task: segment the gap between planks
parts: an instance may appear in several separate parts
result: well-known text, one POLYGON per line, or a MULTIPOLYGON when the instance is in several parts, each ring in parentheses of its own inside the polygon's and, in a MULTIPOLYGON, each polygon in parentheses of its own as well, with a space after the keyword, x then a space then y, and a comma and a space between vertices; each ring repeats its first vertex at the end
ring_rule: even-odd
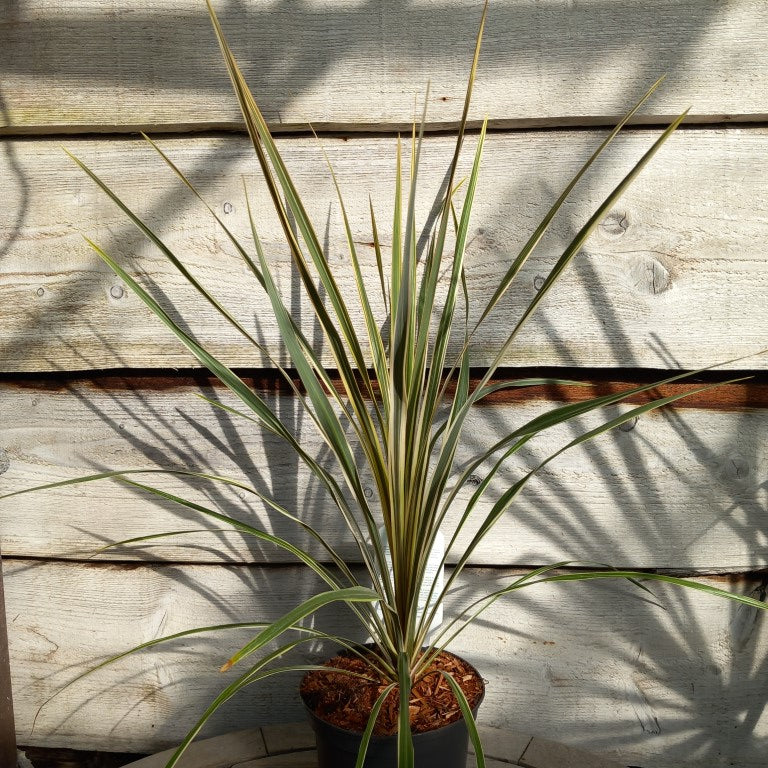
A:
MULTIPOLYGON (((67 136, 80 139, 97 138, 122 139, 135 138, 137 134, 161 135, 165 138, 214 138, 224 135, 247 135, 245 123, 213 122, 195 123, 141 124, 95 124, 20 126, 0 126, 0 139, 19 139, 42 140, 67 136)), ((270 133, 283 138, 307 138, 315 134, 319 137, 342 139, 346 138, 381 137, 411 133, 414 123, 388 123, 368 124, 317 122, 313 123, 299 123, 269 124, 270 133)), ((577 130, 591 131, 612 129, 621 119, 621 115, 579 117, 531 118, 512 120, 490 120, 487 126, 487 133, 540 132, 572 131, 577 130)), ((723 114, 701 115, 689 115, 676 132, 686 132, 701 129, 768 129, 768 113, 735 115, 723 114)), ((622 130, 624 134, 637 130, 659 129, 668 126, 678 115, 642 115, 628 122, 622 130)), ((459 122, 426 122, 423 133, 428 136, 453 135, 459 129, 459 122)), ((466 125, 466 135, 479 133, 483 121, 471 120, 466 125)))
MULTIPOLYGON (((490 394, 478 405, 502 405, 544 400, 570 403, 615 394, 683 373, 675 370, 556 368, 539 368, 501 369, 489 384, 517 379, 540 378, 586 382, 583 386, 556 384, 507 389, 490 394)), ((220 381, 203 369, 179 370, 124 369, 105 371, 52 373, 0 373, 0 387, 33 390, 47 393, 68 391, 71 386, 84 387, 113 392, 170 391, 202 386, 225 389, 220 381)), ((628 397, 624 402, 631 404, 644 403, 656 398, 679 394, 702 385, 719 384, 713 389, 693 394, 676 402, 673 407, 723 411, 768 408, 768 371, 731 370, 725 371, 710 370, 692 375, 690 379, 670 384, 628 397), (728 382, 743 378, 747 380, 733 383, 728 382)), ((278 372, 270 370, 249 370, 232 368, 251 388, 272 394, 291 394, 291 390, 278 372)), ((343 393, 341 380, 337 373, 331 371, 331 380, 337 390, 343 393)), ((471 374, 470 387, 478 384, 481 368, 471 374)), ((298 374, 288 370, 294 384, 303 392, 298 374)))
MULTIPOLYGON (((285 562, 247 562, 237 561, 213 562, 195 560, 167 559, 119 559, 101 560, 85 557, 34 556, 34 555, 3 556, 3 562, 25 564, 62 564, 96 569, 132 571, 142 568, 157 570, 165 568, 171 571, 181 568, 220 568, 246 570, 296 570, 302 568, 300 564, 285 562)), ((661 574, 678 578, 701 579, 717 583, 723 588, 742 584, 741 593, 759 592, 759 598, 764 600, 768 582, 768 566, 741 569, 709 567, 703 568, 653 568, 632 566, 627 569, 644 574, 661 574)), ((471 563, 464 570, 484 573, 489 582, 497 577, 488 575, 496 573, 509 577, 523 575, 546 564, 540 563, 507 565, 503 564, 471 563)), ((588 566, 578 567, 561 567, 558 572, 569 573, 595 570, 588 566)), ((362 567, 362 562, 353 562, 348 559, 347 563, 353 567, 362 567)), ((445 566, 448 571, 452 571, 454 563, 450 561, 445 566)))

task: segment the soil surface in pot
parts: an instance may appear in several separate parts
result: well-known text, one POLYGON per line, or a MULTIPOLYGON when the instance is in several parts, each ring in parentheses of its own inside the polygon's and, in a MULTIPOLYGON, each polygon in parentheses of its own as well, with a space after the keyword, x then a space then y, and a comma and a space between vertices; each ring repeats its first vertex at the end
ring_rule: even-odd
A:
MULTIPOLYGON (((307 706, 321 719, 343 729, 359 732, 364 731, 372 708, 377 698, 390 682, 381 676, 359 656, 339 655, 325 662, 325 666, 347 670, 373 679, 367 680, 334 671, 315 670, 306 674, 301 684, 300 693, 307 706)), ((484 683, 475 669, 461 658, 444 650, 430 666, 425 674, 412 688, 409 704, 411 729, 416 734, 436 729, 462 718, 457 699, 440 671, 448 672, 460 686, 473 710, 480 703, 484 690, 484 683)), ((376 722, 374 735, 386 736, 398 733, 399 694, 397 686, 385 700, 376 722)))

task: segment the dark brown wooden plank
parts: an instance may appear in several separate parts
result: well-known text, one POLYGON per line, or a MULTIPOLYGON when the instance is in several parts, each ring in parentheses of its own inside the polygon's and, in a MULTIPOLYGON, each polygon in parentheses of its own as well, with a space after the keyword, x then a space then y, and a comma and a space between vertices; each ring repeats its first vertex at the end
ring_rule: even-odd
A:
MULTIPOLYGON (((478 406, 520 403, 536 401, 578 402, 601 396, 620 393, 677 375, 678 371, 636 369, 631 370, 572 368, 503 368, 489 383, 494 384, 521 379, 546 378, 583 382, 578 386, 553 384, 504 389, 487 396, 478 406)), ((0 374, 0 388, 49 394, 71 392, 73 388, 86 391, 134 394, 143 391, 158 393, 182 393, 192 388, 210 388, 221 393, 225 388, 220 381, 205 371, 147 371, 127 370, 122 372, 62 373, 42 373, 0 374)), ((768 408, 768 374, 764 371, 711 371, 695 374, 684 381, 665 385, 628 397, 626 403, 639 404, 656 398, 691 392, 689 396, 678 401, 674 407, 721 411, 736 411, 768 408), (704 392, 693 392, 702 385, 717 385, 704 392), (727 383, 735 378, 747 379, 734 383, 727 383)), ((291 387, 276 371, 237 369, 238 375, 256 391, 263 395, 292 395, 291 387)), ((342 392, 341 379, 331 370, 331 379, 338 391, 342 392)), ((291 382, 302 392, 301 380, 291 371, 291 382)), ((476 385, 481 378, 474 373, 470 378, 471 385, 476 385)), ((447 391, 454 391, 450 384, 447 391)))

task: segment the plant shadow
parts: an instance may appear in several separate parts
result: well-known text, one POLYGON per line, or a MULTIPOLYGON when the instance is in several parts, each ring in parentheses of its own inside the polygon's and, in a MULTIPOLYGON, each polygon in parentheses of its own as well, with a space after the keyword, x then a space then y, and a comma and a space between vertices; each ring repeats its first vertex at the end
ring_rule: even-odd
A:
MULTIPOLYGON (((726 759, 756 766, 767 745, 757 730, 764 711, 764 622, 741 608, 730 608, 728 654, 687 595, 664 595, 664 609, 627 586, 590 585, 546 601, 516 596, 526 629, 509 628, 510 612, 491 612, 477 624, 478 631, 515 639, 517 657, 487 658, 494 677, 499 681, 525 680, 537 698, 536 709, 521 695, 495 694, 491 723, 506 726, 511 720, 542 736, 556 719, 563 739, 611 751, 616 743, 611 704, 630 714, 624 721, 625 752, 640 759, 656 736, 663 739, 654 757, 670 765, 713 764, 726 759), (563 621, 560 605, 566 601, 575 626, 599 623, 599 635, 581 665, 563 673, 574 651, 565 652, 561 660, 537 653, 533 672, 524 652, 563 621), (604 665, 609 652, 634 672, 619 680, 603 669, 592 678, 589 664, 604 665), (602 721, 575 700, 604 701, 602 721), (573 708, 570 721, 562 724, 563 705, 573 708), (726 753, 720 739, 729 730, 726 753)), ((590 508, 557 471, 544 473, 528 493, 535 500, 508 515, 538 543, 497 564, 485 558, 471 574, 478 577, 482 566, 538 565, 556 553, 598 559, 609 550, 618 563, 654 569, 664 563, 712 571, 722 564, 697 562, 695 549, 708 530, 700 526, 682 550, 675 550, 660 517, 668 501, 665 494, 679 457, 659 448, 652 437, 659 423, 692 453, 692 464, 715 476, 722 511, 711 516, 711 527, 720 527, 753 551, 755 534, 764 531, 765 481, 758 475, 764 456, 753 414, 748 409, 726 422, 732 431, 714 442, 698 434, 696 421, 681 410, 650 417, 587 446, 579 457, 606 480, 598 496, 600 509, 590 508), (603 510, 629 506, 621 532, 603 510)), ((224 467, 328 531, 345 554, 354 555, 353 544, 339 523, 327 523, 328 502, 319 488, 301 478, 299 465, 267 437, 254 437, 232 414, 213 408, 172 404, 146 391, 180 392, 185 402, 194 392, 218 399, 221 390, 196 373, 177 375, 164 371, 138 380, 135 374, 90 377, 88 383, 64 371, 51 384, 76 400, 82 412, 101 425, 103 440, 124 445, 125 456, 144 467, 159 464, 217 473, 224 467)), ((177 549, 158 543, 107 553, 115 562, 104 569, 128 568, 121 560, 143 562, 174 586, 169 590, 224 621, 242 620, 246 594, 258 594, 267 618, 279 615, 290 599, 308 595, 318 584, 289 567, 261 542, 215 531, 195 541, 187 563, 177 549), (214 563, 232 577, 223 593, 205 582, 214 563)), ((307 93, 321 84, 337 63, 374 49, 381 29, 373 22, 366 37, 340 36, 334 49, 293 44, 294 59, 261 45, 267 59, 249 60, 254 91, 267 94, 268 116, 276 122, 298 96, 285 87, 300 75, 307 93)), ((283 1, 256 15, 245 3, 232 2, 221 12, 225 27, 233 30, 235 47, 243 46, 254 28, 267 39, 280 33, 288 14, 302 13, 306 31, 321 27, 344 29, 351 12, 363 20, 380 15, 378 3, 361 1, 355 8, 319 14, 283 1)), ((92 18, 51 23, 48 31, 65 45, 78 38, 110 35, 138 61, 154 61, 161 41, 144 35, 152 20, 92 18)), ((634 357, 635 343, 621 333, 622 323, 587 249, 574 273, 611 332, 602 339, 630 377, 646 364, 634 357)), ((213 731, 243 726, 253 710, 264 723, 299 714, 298 705, 283 706, 285 683, 269 681, 211 726, 213 731)), ((200 702, 211 690, 200 691, 188 660, 221 656, 214 640, 197 649, 177 648, 177 667, 151 671, 170 695, 157 710, 192 691, 200 702)), ((407 32, 395 43, 404 67, 431 69, 435 66, 419 47, 419 30, 432 21, 434 11, 399 0, 407 32)), ((301 442, 308 441, 323 461, 329 460, 289 392, 276 389, 269 375, 261 392, 301 442)), ((713 19, 695 14, 682 52, 650 50, 635 79, 643 83, 653 81, 667 62, 676 71, 688 47, 704 37, 713 19)), ((204 89, 221 90, 221 82, 200 76, 212 53, 203 46, 192 62, 178 58, 162 73, 165 85, 182 93, 200 81, 204 89)), ((169 487, 191 493, 215 510, 235 516, 243 511, 244 497, 232 488, 182 481, 169 487)), ((0 257, 9 253, 30 215, 25 175, 10 141, 4 151, 23 192, 0 257)), ((194 515, 154 498, 151 513, 125 519, 129 536, 152 532, 143 526, 158 514, 192 528, 194 515)), ((567 369, 580 366, 544 307, 536 321, 567 369)), ((679 504, 700 510, 711 506, 711 487, 678 476, 679 504)), ((142 257, 141 236, 127 224, 113 228, 104 248, 142 257)), ((188 197, 172 184, 155 203, 154 217, 162 221, 188 209, 188 197)), ((175 24, 192 41, 209 34, 204 14, 180 15, 175 24)), ((43 349, 51 352, 72 343, 49 332, 41 308, 28 324, 41 332, 43 349)), ((273 535, 288 536, 292 528, 274 511, 247 509, 273 535)), ((81 60, 83 77, 112 84, 120 72, 86 57, 81 60)), ((24 335, 3 345, 3 358, 9 369, 27 358, 29 339, 24 335)), ((474 24, 477 9, 465 8, 443 16, 445 30, 465 30, 474 24)), ((505 424, 491 408, 479 412, 473 436, 495 434, 505 424)), ((494 56, 492 66, 505 71, 517 63, 538 60, 538 52, 522 47, 512 57, 494 56)), ((760 572, 739 578, 735 587, 763 596, 766 582, 760 572)), ((503 31, 520 23, 512 7, 499 5, 492 23, 503 31)), ((122 488, 122 503, 134 514, 148 499, 138 489, 122 488)), ((578 62, 585 75, 604 67, 606 50, 595 50, 591 59, 578 62)), ((349 630, 348 617, 332 611, 321 626, 331 631, 349 630)), ((119 362, 122 353, 94 321, 90 331, 119 362)), ((638 3, 613 3, 610 12, 637 21, 638 3)), ((292 312, 302 321, 303 305, 294 277, 290 292, 292 312)), ((150 276, 151 292, 170 308, 174 298, 150 276)), ((190 178, 205 174, 212 160, 203 156, 187 171, 190 178)), ((107 544, 109 538, 79 527, 80 541, 107 544)), ((26 73, 34 56, 16 56, 9 71, 26 73)), ((535 261, 521 279, 535 288, 541 262, 535 261)), ((32 75, 41 76, 54 67, 51 59, 36 59, 32 75)), ((656 347, 660 369, 675 366, 659 340, 656 347)), ((541 456, 532 451, 522 455, 519 470, 534 467, 541 456)), ((74 308, 81 314, 104 285, 93 280, 94 291, 74 308)), ((115 468, 82 451, 94 472, 115 468)), ((520 200, 527 191, 525 182, 507 191, 509 200, 520 200)), ((130 686, 145 670, 130 669, 120 681, 130 686)), ((482 649, 482 637, 469 634, 468 653, 482 649)), ((765 557, 754 554, 759 562, 742 563, 751 572, 765 566, 765 557)), ((505 33, 490 31, 489 47, 500 46, 505 33)), ((627 93, 618 89, 615 112, 624 108, 627 93)), ((225 174, 236 159, 216 159, 225 174)), ((571 438, 591 422, 573 422, 571 438)), ((575 233, 578 223, 569 220, 562 231, 575 233)), ((494 641, 494 654, 513 640, 494 641)), ((162 608, 184 616, 183 605, 162 608)), ((501 305, 500 312, 512 312, 514 303, 501 305)), ((58 672, 63 676, 73 668, 66 663, 58 672)), ((64 460, 68 472, 76 451, 64 460)), ((77 560, 83 553, 58 553, 77 560)), ((613 45, 630 44, 628 34, 613 45)), ((464 593, 479 595, 474 583, 464 593)), ((321 651, 313 646, 301 659, 321 651)), ((32 562, 31 574, 45 566, 32 562)), ((93 366, 82 356, 83 371, 93 366)))

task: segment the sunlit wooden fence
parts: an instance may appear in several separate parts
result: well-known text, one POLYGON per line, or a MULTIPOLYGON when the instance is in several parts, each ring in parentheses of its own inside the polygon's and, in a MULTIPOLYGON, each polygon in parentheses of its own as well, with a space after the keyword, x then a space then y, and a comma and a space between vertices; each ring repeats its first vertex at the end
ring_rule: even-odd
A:
MULTIPOLYGON (((150 132, 234 231, 248 237, 242 178, 251 188, 265 246, 288 296, 295 289, 289 259, 257 175, 202 0, 5 0, 0 17, 0 297, 0 493, 105 469, 182 466, 248 478, 353 550, 330 506, 295 460, 270 439, 194 396, 227 396, 85 245, 84 233, 138 274, 217 353, 274 401, 281 416, 319 456, 323 447, 268 363, 227 329, 62 151, 62 145, 87 163, 132 204, 279 359, 284 355, 261 293, 215 223, 136 132, 150 132)), ((540 284, 561 247, 671 117, 691 105, 690 117, 597 230, 508 359, 509 374, 540 369, 595 381, 588 394, 661 377, 667 369, 700 367, 768 348, 768 100, 768 7, 760 0, 493 0, 472 115, 491 123, 468 256, 469 293, 482 297, 611 124, 664 72, 667 82, 581 186, 473 351, 476 367, 540 284)), ((0 507, 8 624, 18 740, 27 744, 145 752, 173 745, 224 682, 216 670, 237 638, 178 643, 162 654, 139 654, 83 680, 37 710, 62 685, 100 657, 194 625, 275 617, 317 585, 282 553, 216 531, 88 557, 105 543, 165 530, 201 528, 200 521, 117 483, 104 482, 11 499, 0 507)), ((499 603, 456 644, 491 682, 481 717, 486 724, 552 736, 648 767, 765 765, 767 626, 753 612, 704 597, 654 587, 654 598, 626 584, 548 586, 499 603)), ((304 0, 300 2, 221 0, 218 5, 230 42, 272 126, 344 285, 353 288, 340 215, 312 122, 338 175, 369 278, 377 280, 367 215, 370 195, 384 242, 389 237, 397 131, 407 132, 431 80, 421 205, 425 221, 448 162, 481 5, 475 0, 304 0)), ((662 414, 649 415, 549 465, 476 556, 461 586, 468 593, 512 570, 562 559, 671 570, 764 598, 768 544, 768 356, 726 365, 755 374, 662 414)), ((248 690, 217 719, 211 732, 301 718, 297 700, 284 680, 248 690)), ((500 398, 477 410, 470 432, 476 447, 552 402, 585 396, 565 387, 500 398)), ((169 484, 234 514, 251 503, 237 493, 169 484)), ((506 482, 574 434, 564 431, 544 438, 509 466, 506 482)), ((289 531, 263 508, 251 505, 246 513, 271 530, 289 531)), ((307 307, 293 301, 294 314, 314 338, 307 307)), ((347 620, 329 612, 327 627, 347 620)))

